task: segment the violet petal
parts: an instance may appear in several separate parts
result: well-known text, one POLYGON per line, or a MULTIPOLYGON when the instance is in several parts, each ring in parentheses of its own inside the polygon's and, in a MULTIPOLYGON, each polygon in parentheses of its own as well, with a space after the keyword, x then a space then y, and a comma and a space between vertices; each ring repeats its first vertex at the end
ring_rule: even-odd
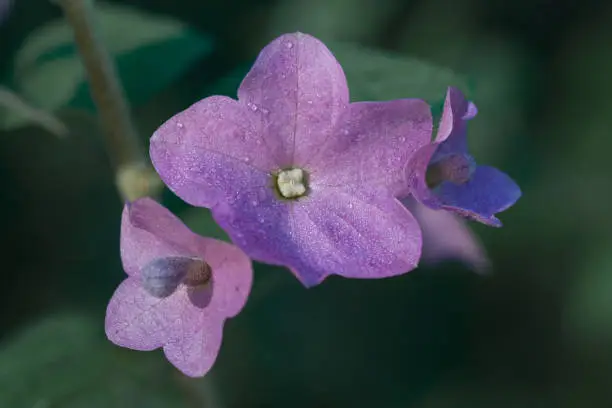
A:
POLYGON ((366 102, 352 103, 342 119, 334 137, 309 162, 313 169, 313 180, 322 185, 341 187, 359 185, 365 188, 377 188, 384 186, 392 191, 395 195, 402 195, 401 188, 405 187, 402 171, 405 164, 420 147, 427 144, 431 136, 432 122, 430 108, 424 101, 416 99, 403 99, 385 102, 366 102))
POLYGON ((495 168, 487 166, 478 166, 468 182, 460 185, 448 182, 442 183, 436 190, 436 195, 443 204, 442 208, 452 211, 463 216, 471 218, 491 226, 501 226, 501 222, 493 214, 501 212, 513 205, 521 196, 520 188, 508 175, 495 168))
POLYGON ((284 204, 286 208, 259 212, 261 222, 249 220, 256 214, 248 215, 244 218, 216 216, 217 220, 235 243, 249 247, 251 253, 268 262, 284 265, 290 268, 306 287, 318 284, 327 276, 333 274, 355 278, 381 278, 405 273, 417 265, 421 248, 421 236, 418 224, 409 212, 397 201, 385 195, 383 191, 364 193, 356 191, 350 192, 337 188, 328 188, 320 190, 314 188, 310 195, 302 200, 284 204))
POLYGON ((349 103, 348 87, 341 67, 329 49, 319 40, 309 35, 301 33, 284 34, 270 43, 261 51, 253 66, 242 82, 238 91, 238 99, 259 114, 257 131, 264 138, 281 168, 305 161, 331 137, 336 123, 349 103))
POLYGON ((267 185, 267 173, 277 166, 276 160, 270 152, 262 135, 258 133, 258 113, 250 111, 246 105, 223 96, 213 96, 200 101, 165 122, 153 135, 150 142, 150 156, 157 172, 170 189, 190 204, 197 206, 210 207, 232 195, 234 190, 248 187, 267 185))

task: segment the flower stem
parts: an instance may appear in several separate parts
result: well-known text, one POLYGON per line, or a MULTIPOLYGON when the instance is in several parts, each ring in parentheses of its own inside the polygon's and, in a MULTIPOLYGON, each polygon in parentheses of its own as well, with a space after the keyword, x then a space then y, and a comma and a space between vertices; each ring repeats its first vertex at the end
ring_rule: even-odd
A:
POLYGON ((107 50, 97 34, 95 27, 93 0, 54 0, 63 10, 64 16, 72 28, 77 47, 88 77, 92 98, 96 106, 101 122, 109 156, 114 170, 117 189, 124 200, 132 201, 143 196, 154 196, 159 194, 163 185, 149 163, 132 120, 128 103, 120 84, 114 64, 107 50))

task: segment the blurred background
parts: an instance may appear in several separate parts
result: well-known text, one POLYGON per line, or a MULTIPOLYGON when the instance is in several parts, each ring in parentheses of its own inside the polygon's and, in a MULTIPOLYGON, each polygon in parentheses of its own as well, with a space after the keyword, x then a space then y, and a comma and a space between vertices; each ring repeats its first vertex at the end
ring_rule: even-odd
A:
MULTIPOLYGON (((160 407, 254 408, 349 407, 409 408, 612 407, 612 159, 612 3, 599 0, 206 0, 130 0, 96 3, 97 28, 116 65, 142 145, 163 121, 197 100, 216 93, 232 96, 260 49, 279 34, 298 30, 322 38, 344 66, 354 100, 381 100, 419 96, 440 107, 447 85, 459 85, 477 104, 481 113, 471 124, 469 140, 477 160, 503 169, 521 185, 524 197, 500 217, 506 226, 497 230, 470 223, 490 255, 494 268, 488 276, 477 275, 457 261, 423 267, 397 278, 374 281, 347 280, 335 277, 308 291, 283 269, 257 264, 254 289, 244 311, 226 324, 223 348, 213 369, 204 379, 187 379, 165 361, 160 350, 148 353, 119 349, 105 339, 103 324, 106 304, 123 277, 118 246, 122 201, 114 185, 115 176, 72 34, 58 6, 47 0, 0 0, 0 203, 1 209, 0 408, 160 407)), ((206 210, 191 208, 165 190, 162 201, 200 234, 224 237, 206 210)))

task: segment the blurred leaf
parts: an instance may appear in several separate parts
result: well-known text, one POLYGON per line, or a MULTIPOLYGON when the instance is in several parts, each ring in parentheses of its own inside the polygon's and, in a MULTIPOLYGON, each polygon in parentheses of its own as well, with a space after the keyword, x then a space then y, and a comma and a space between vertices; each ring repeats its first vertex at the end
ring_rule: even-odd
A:
POLYGON ((464 357, 468 341, 477 325, 473 314, 483 305, 478 303, 481 278, 469 271, 456 269, 429 271, 420 269, 392 279, 365 280, 331 277, 317 287, 306 290, 287 269, 255 263, 255 281, 251 298, 245 310, 228 324, 220 357, 224 362, 217 365, 216 382, 228 406, 245 407, 256 401, 260 407, 385 407, 390 395, 401 395, 406 407, 411 407, 436 380, 451 366, 464 357), (235 393, 234 389, 246 389, 247 393, 235 393), (317 379, 310 381, 296 381, 296 378, 317 379))
POLYGON ((229 238, 225 232, 221 229, 214 220, 211 213, 208 209, 191 207, 184 210, 179 214, 184 223, 194 232, 200 235, 207 237, 214 238, 230 242, 229 238))
MULTIPOLYGON (((526 108, 538 99, 538 92, 533 80, 533 60, 529 54, 529 49, 514 38, 484 29, 478 20, 478 14, 473 12, 474 7, 479 7, 473 0, 464 0, 465 4, 460 7, 447 7, 447 0, 430 0, 420 3, 407 17, 398 36, 401 49, 464 73, 474 80, 471 98, 479 108, 479 114, 476 119, 470 122, 470 150, 477 159, 490 164, 496 164, 516 154, 517 145, 528 142, 533 139, 528 137, 533 131, 527 128, 526 108)), ((525 160, 520 160, 521 166, 525 166, 525 160)))
MULTIPOLYGON (((407 57, 399 54, 367 48, 349 42, 330 42, 326 44, 341 64, 345 73, 349 85, 351 101, 380 101, 405 98, 421 98, 433 105, 435 113, 439 113, 445 97, 448 86, 457 86, 470 95, 467 78, 447 68, 414 58, 407 57)), ((217 82, 213 87, 206 90, 206 95, 221 94, 236 98, 237 89, 250 67, 245 65, 237 68, 217 82)))
POLYGON ((439 107, 443 102, 448 86, 456 86, 463 90, 469 95, 469 88, 467 78, 448 68, 415 58, 409 57, 399 54, 362 47, 351 43, 333 42, 327 44, 342 66, 346 75, 350 87, 351 101, 377 101, 407 98, 417 98, 424 99, 435 107, 439 107))
POLYGON ((270 36, 276 36, 283 33, 299 31, 311 34, 324 41, 335 40, 352 40, 361 43, 370 41, 386 30, 390 19, 396 17, 398 12, 401 13, 404 3, 400 1, 387 1, 382 4, 380 0, 295 0, 279 2, 271 12, 270 22, 268 23, 270 36))
MULTIPOLYGON (((511 381, 504 378, 491 378, 492 376, 481 378, 471 378, 470 374, 461 371, 460 375, 451 375, 444 379, 429 391, 420 403, 415 405, 415 408, 462 408, 466 407, 473 408, 516 408, 521 407, 560 408, 557 400, 550 395, 539 390, 535 392, 517 380, 511 381)), ((397 404, 392 407, 401 408, 402 404, 397 404)))
MULTIPOLYGON (((114 56, 122 83, 130 102, 135 105, 143 103, 183 74, 196 61, 211 52, 212 45, 210 40, 182 23, 166 17, 161 17, 128 7, 109 4, 100 4, 95 7, 98 33, 109 51, 114 56)), ((46 24, 31 34, 17 54, 14 64, 14 81, 16 86, 25 97, 45 109, 51 111, 67 106, 93 108, 86 81, 86 73, 77 53, 71 28, 63 19, 46 24)))
POLYGON ((125 350, 114 346, 107 341, 101 329, 103 322, 78 315, 64 314, 52 316, 36 324, 4 343, 0 349, 0 406, 14 408, 52 407, 73 408, 121 408, 136 407, 159 408, 185 406, 184 396, 180 392, 182 388, 177 382, 183 379, 162 357, 160 353, 144 353, 125 350))
POLYGON ((7 130, 12 130, 30 124, 35 124, 45 129, 56 136, 65 136, 68 132, 67 127, 57 118, 53 115, 31 105, 9 89, 0 86, 0 128, 7 130))
POLYGON ((589 256, 587 264, 576 275, 576 280, 572 286, 566 309, 565 320, 568 339, 573 342, 581 349, 589 352, 596 356, 611 355, 610 350, 612 343, 612 241, 603 246, 595 256, 589 256))

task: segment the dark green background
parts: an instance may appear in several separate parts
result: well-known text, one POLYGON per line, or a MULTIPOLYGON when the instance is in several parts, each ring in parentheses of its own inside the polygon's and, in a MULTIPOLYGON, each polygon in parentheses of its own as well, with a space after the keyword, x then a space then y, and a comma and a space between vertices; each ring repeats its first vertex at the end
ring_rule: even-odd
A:
MULTIPOLYGON (((110 346, 103 333, 104 306, 123 277, 118 251, 121 202, 113 187, 113 176, 85 84, 56 112, 72 130, 64 140, 34 126, 0 132, 1 277, 0 316, 0 408, 117 407, 194 407, 509 408, 612 407, 612 161, 612 4, 603 1, 539 0, 498 1, 482 0, 272 0, 140 1, 115 2, 187 23, 190 28, 181 41, 149 44, 116 59, 144 144, 158 124, 198 99, 216 92, 234 96, 238 83, 260 48, 280 33, 299 30, 323 38, 344 65, 355 99, 386 99, 403 96, 425 97, 438 107, 447 82, 437 65, 450 69, 481 109, 471 128, 470 141, 478 161, 503 168, 522 186, 524 197, 500 217, 506 226, 498 230, 474 225, 496 266, 490 276, 479 276, 457 263, 421 268, 398 278, 375 281, 354 281, 334 277, 307 291, 285 270, 257 264, 254 291, 243 313, 227 323, 222 351, 212 372, 202 380, 186 379, 164 361, 160 351, 142 354, 110 346), (342 41, 376 48, 380 55, 340 51, 342 41), (408 57, 429 62, 421 67, 408 57), (393 94, 404 89, 415 95, 393 94)), ((60 15, 59 9, 44 0, 21 0, 0 30, 0 71, 5 84, 18 89, 12 64, 29 35, 60 15)), ((167 191, 163 202, 201 233, 218 234, 204 210, 192 210, 167 191)), ((72 48, 60 45, 40 57, 42 62, 71 54, 72 48)))

